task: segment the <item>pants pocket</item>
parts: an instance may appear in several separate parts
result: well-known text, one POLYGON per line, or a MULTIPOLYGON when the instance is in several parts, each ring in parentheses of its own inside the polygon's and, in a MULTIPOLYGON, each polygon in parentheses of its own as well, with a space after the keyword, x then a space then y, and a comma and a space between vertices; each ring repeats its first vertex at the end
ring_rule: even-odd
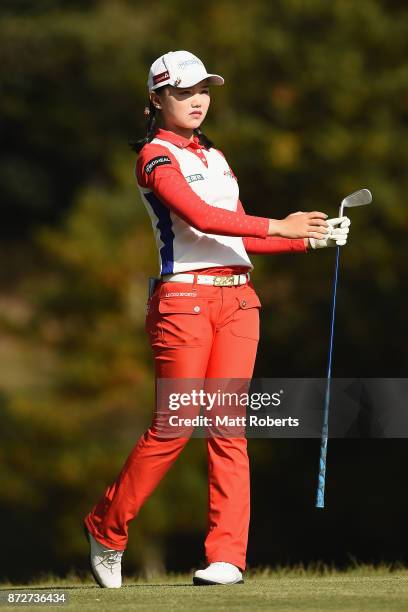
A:
POLYGON ((159 319, 160 336, 163 344, 167 346, 196 347, 203 345, 203 336, 206 332, 204 322, 206 314, 206 305, 205 300, 195 299, 173 298, 168 298, 159 300, 158 309, 160 314, 159 319))
POLYGON ((247 293, 240 296, 236 296, 237 304, 237 309, 234 311, 232 320, 230 326, 231 333, 237 336, 254 340, 259 341, 260 333, 260 321, 259 312, 262 305, 256 293, 247 293))

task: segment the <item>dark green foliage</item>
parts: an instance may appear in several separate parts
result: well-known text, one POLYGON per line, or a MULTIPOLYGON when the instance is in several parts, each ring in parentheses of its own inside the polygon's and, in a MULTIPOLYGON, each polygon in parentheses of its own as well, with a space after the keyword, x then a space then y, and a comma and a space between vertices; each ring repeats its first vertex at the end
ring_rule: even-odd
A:
MULTIPOLYGON (((185 1, 150 3, 131 1, 20 1, 1 2, 0 188, 1 192, 0 403, 0 515, 9 527, 5 534, 10 575, 25 577, 40 569, 66 570, 71 564, 86 567, 80 520, 115 476, 139 435, 149 423, 154 400, 152 359, 144 330, 147 277, 158 272, 150 222, 139 198, 133 174, 136 155, 129 151, 128 140, 144 135, 147 72, 152 61, 167 50, 188 49, 202 58, 209 70, 225 76, 225 87, 212 89, 212 105, 203 130, 225 154, 237 176, 247 213, 278 218, 298 210, 321 210, 336 217, 341 197, 361 187, 371 188, 375 201, 370 210, 352 211, 351 241, 342 254, 334 367, 336 376, 406 376, 407 211, 408 10, 405 2, 300 0, 211 1, 197 7, 185 1), (17 557, 21 545, 39 551, 23 569, 17 557), (58 536, 67 544, 63 551, 55 547, 58 536)), ((324 376, 334 251, 253 258, 254 281, 262 302, 262 337, 254 376, 324 376)), ((287 549, 284 530, 274 529, 274 550, 265 544, 264 531, 290 505, 294 521, 315 521, 304 513, 304 502, 312 507, 319 445, 252 442, 255 501, 253 527, 263 558, 251 551, 251 563, 307 559, 320 554, 312 535, 287 549), (289 483, 307 455, 310 461, 298 490, 289 483)), ((168 557, 174 560, 174 533, 185 541, 205 531, 206 491, 206 460, 202 442, 193 440, 133 525, 128 569, 161 568, 168 557)), ((355 506, 365 504, 351 472, 362 447, 353 446, 338 473, 347 483, 336 501, 328 472, 330 513, 327 533, 337 531, 348 486, 354 491, 355 506)), ((322 551, 326 561, 345 558, 340 532, 338 539, 322 551)), ((366 482, 367 497, 391 466, 384 453, 384 464, 366 482)), ((365 530, 357 551, 373 550, 371 559, 380 558, 383 536, 370 548, 365 530)), ((202 550, 194 549, 187 560, 180 557, 172 569, 199 562, 202 550)), ((393 523, 392 515, 379 508, 377 527, 393 523)), ((402 445, 393 453, 394 464, 404 460, 402 445)), ((388 538, 398 540, 398 522, 388 538)), ((408 501, 399 490, 401 508, 408 501)))

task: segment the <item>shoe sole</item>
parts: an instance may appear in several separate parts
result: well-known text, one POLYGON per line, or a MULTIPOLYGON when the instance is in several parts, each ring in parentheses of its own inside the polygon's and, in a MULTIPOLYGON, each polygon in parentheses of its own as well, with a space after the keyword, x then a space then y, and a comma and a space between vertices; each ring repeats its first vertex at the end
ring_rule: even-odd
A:
POLYGON ((227 586, 237 584, 243 584, 245 580, 240 580, 236 582, 231 583, 227 583, 227 584, 203 579, 198 577, 193 577, 193 584, 197 586, 219 585, 223 586, 227 586))
MULTIPOLYGON (((98 577, 94 571, 91 560, 89 555, 89 566, 93 576, 98 585, 102 588, 108 588, 99 581, 98 577)), ((90 537, 90 535, 85 524, 83 524, 83 528, 86 539, 89 544, 89 546, 91 546, 90 537)))

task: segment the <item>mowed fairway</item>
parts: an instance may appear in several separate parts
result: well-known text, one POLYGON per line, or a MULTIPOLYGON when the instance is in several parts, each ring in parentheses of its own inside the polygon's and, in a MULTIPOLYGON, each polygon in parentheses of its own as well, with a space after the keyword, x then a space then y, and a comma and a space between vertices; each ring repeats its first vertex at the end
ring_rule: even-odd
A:
MULTIPOLYGON (((162 610, 170 611, 187 610, 196 612, 218 610, 240 610, 244 611, 265 610, 283 611, 300 610, 311 612, 322 611, 408 611, 408 570, 401 569, 390 572, 385 568, 360 567, 344 572, 326 571, 322 573, 304 570, 253 571, 247 572, 245 584, 230 586, 217 586, 197 587, 191 585, 191 574, 162 576, 150 581, 125 579, 122 589, 101 589, 91 581, 81 582, 73 577, 65 580, 52 578, 27 586, 1 584, 2 597, 6 588, 16 592, 29 592, 33 589, 58 592, 65 588, 70 600, 65 606, 47 606, 48 609, 91 610, 109 611, 140 610, 152 612, 162 610)), ((1 610, 15 610, 29 607, 19 605, 10 606, 3 603, 1 610)), ((31 610, 38 606, 29 606, 31 610)))

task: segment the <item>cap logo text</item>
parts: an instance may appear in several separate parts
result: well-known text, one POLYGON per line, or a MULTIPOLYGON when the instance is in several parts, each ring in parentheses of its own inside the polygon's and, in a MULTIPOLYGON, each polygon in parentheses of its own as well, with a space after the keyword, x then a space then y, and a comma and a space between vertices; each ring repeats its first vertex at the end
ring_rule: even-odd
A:
POLYGON ((200 65, 202 65, 202 62, 197 59, 191 59, 187 60, 180 62, 177 64, 179 68, 184 68, 189 65, 195 64, 200 65))

